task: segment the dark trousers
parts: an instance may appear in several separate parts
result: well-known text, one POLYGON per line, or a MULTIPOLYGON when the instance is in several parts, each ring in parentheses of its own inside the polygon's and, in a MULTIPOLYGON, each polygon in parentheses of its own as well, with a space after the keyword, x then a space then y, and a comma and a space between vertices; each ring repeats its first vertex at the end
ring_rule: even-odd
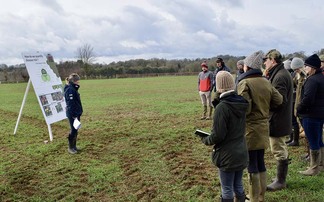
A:
POLYGON ((309 143, 310 149, 313 150, 318 150, 323 147, 324 147, 324 144, 322 140, 322 134, 324 119, 308 118, 304 118, 302 119, 302 123, 304 130, 305 134, 309 143))
POLYGON ((261 150, 250 150, 248 151, 249 155, 249 159, 248 170, 249 173, 256 173, 265 172, 266 170, 264 159, 264 149, 259 149, 261 150))
MULTIPOLYGON (((77 130, 73 127, 74 119, 72 116, 68 116, 68 118, 70 126, 70 131, 68 139, 71 141, 75 139, 76 138, 78 134, 78 130, 77 130)), ((77 118, 80 122, 80 117, 78 117, 77 118)))

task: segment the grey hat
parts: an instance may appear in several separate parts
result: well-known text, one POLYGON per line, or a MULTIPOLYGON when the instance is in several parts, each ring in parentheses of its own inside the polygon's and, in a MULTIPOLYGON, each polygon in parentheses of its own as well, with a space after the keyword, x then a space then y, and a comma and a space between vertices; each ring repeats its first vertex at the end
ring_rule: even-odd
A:
POLYGON ((242 65, 243 67, 244 63, 244 60, 239 60, 238 62, 237 60, 237 65, 242 65))
POLYGON ((291 69, 295 70, 298 69, 303 68, 304 66, 304 61, 300 58, 296 57, 295 56, 291 62, 291 69))
POLYGON ((286 60, 283 62, 284 66, 284 68, 288 70, 291 69, 291 60, 287 59, 289 60, 286 60))
POLYGON ((264 53, 260 50, 256 52, 249 56, 244 59, 244 64, 250 68, 255 69, 261 69, 263 62, 264 53))

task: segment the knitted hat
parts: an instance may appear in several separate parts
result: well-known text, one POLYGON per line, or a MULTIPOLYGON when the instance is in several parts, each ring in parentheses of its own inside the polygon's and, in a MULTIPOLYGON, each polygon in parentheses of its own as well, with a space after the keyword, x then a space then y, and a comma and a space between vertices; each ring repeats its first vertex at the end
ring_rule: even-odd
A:
POLYGON ((263 62, 264 53, 260 50, 261 51, 258 51, 249 56, 244 59, 244 64, 250 68, 255 69, 261 69, 263 62))
POLYGON ((324 54, 320 55, 319 57, 322 63, 323 61, 324 63, 324 54))
POLYGON ((304 61, 300 58, 296 57, 295 56, 291 62, 291 69, 295 70, 298 69, 303 68, 304 66, 304 61))
POLYGON ((233 76, 228 72, 226 71, 219 71, 216 76, 216 90, 221 93, 231 90, 234 90, 235 88, 235 84, 233 76))
POLYGON ((289 60, 286 60, 283 62, 284 66, 284 68, 288 70, 291 69, 292 69, 291 66, 291 60, 287 59, 289 60))
POLYGON ((237 60, 237 65, 242 65, 243 67, 244 63, 244 60, 239 60, 238 62, 237 60))
POLYGON ((206 62, 202 62, 204 63, 201 63, 201 67, 204 67, 208 69, 208 66, 206 62))
POLYGON ((314 54, 312 55, 305 60, 305 65, 309 66, 316 69, 316 68, 320 68, 321 66, 321 61, 317 54, 314 54))

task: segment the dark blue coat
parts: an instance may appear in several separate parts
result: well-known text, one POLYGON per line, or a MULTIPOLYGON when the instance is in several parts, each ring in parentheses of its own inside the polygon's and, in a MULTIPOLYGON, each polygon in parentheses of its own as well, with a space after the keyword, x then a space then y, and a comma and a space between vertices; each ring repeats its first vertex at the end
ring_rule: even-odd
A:
POLYGON ((66 109, 66 113, 67 117, 72 117, 74 118, 79 117, 82 115, 83 111, 80 95, 78 92, 78 90, 80 86, 71 82, 65 86, 64 89, 64 95, 67 107, 66 109))
POLYGON ((301 99, 300 103, 297 108, 297 113, 299 117, 303 118, 307 117, 308 118, 319 118, 323 119, 324 117, 324 76, 321 71, 317 71, 314 75, 309 76, 306 80, 302 88, 301 95, 301 99))

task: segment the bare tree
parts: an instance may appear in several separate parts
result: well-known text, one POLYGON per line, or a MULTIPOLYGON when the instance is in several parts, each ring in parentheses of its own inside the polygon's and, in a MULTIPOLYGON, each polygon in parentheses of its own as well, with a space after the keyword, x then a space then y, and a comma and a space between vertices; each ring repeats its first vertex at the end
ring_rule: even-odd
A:
POLYGON ((77 58, 83 62, 83 64, 90 64, 92 63, 96 60, 95 55, 93 49, 93 47, 89 44, 85 43, 87 44, 85 44, 77 49, 77 58))

